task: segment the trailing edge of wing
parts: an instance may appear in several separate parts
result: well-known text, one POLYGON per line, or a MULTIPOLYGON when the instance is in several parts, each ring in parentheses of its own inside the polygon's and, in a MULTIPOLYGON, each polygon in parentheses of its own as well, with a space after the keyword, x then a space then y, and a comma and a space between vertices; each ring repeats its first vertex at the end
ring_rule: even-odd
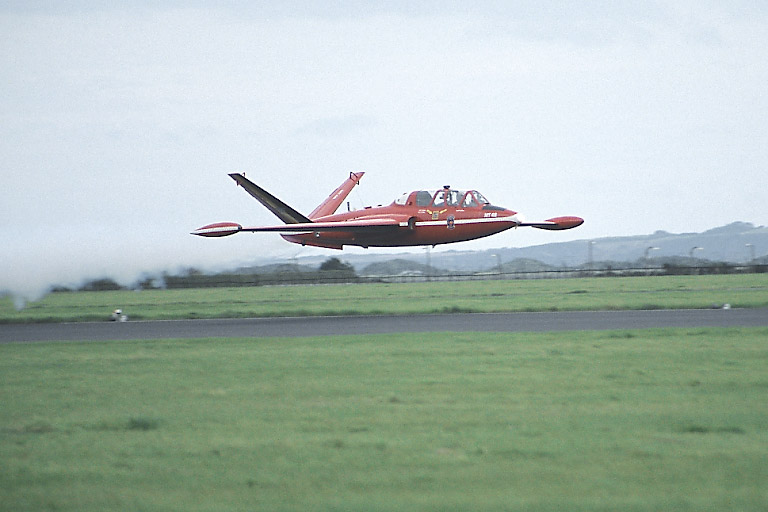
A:
POLYGON ((319 222, 297 223, 275 226, 247 227, 243 227, 238 231, 249 232, 267 232, 290 233, 329 232, 336 231, 359 233, 366 233, 387 231, 391 231, 408 227, 407 223, 402 222, 397 219, 383 219, 375 219, 329 222, 319 222))
POLYGON ((378 218, 374 219, 367 219, 347 221, 295 223, 275 226, 244 227, 237 223, 231 222, 221 222, 207 225, 195 230, 190 234, 206 237, 220 237, 232 235, 241 232, 266 232, 289 233, 341 232, 362 233, 376 233, 392 231, 399 229, 409 229, 409 222, 394 218, 378 218))
POLYGON ((295 210, 280 200, 249 180, 244 175, 237 173, 230 173, 229 176, 241 186, 252 196, 260 202, 280 219, 287 224, 306 223, 311 223, 310 219, 295 210))

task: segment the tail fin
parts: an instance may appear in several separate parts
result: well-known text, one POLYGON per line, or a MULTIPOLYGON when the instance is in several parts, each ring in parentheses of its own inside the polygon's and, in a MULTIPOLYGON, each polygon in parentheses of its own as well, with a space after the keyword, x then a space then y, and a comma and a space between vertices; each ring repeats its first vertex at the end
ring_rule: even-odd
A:
POLYGON ((246 178, 244 175, 237 173, 232 173, 228 175, 241 186, 252 196, 260 202, 286 224, 307 223, 312 221, 246 178))
POLYGON ((335 213, 339 206, 344 201, 355 185, 357 185, 365 172, 353 173, 351 171, 349 177, 324 201, 312 212, 308 215, 310 219, 314 219, 335 213))

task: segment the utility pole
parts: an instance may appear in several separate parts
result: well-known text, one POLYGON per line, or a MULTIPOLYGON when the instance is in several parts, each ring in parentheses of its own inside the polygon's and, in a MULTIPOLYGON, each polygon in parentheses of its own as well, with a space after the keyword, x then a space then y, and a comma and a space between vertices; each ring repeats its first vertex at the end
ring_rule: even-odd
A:
POLYGON ((751 257, 750 262, 754 262, 755 258, 755 249, 753 244, 752 243, 748 243, 744 245, 750 249, 750 255, 751 257))
POLYGON ((499 254, 493 254, 497 261, 497 267, 498 279, 502 279, 502 268, 501 259, 499 254))
POLYGON ((644 252, 644 259, 647 260, 649 259, 649 251, 654 250, 658 250, 661 248, 653 246, 650 246, 646 248, 644 252))
POLYGON ((432 272, 431 261, 431 248, 428 244, 427 246, 425 246, 426 251, 427 277, 427 281, 431 281, 432 272))
POLYGON ((649 262, 649 252, 653 250, 658 250, 659 248, 660 247, 650 246, 645 249, 644 254, 644 263, 646 267, 650 267, 649 262))

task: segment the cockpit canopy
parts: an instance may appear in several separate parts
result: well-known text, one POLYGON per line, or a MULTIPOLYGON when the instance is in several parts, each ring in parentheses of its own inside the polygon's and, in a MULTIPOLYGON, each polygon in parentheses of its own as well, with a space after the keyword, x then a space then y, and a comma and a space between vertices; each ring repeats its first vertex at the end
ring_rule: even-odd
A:
POLYGON ((482 194, 475 190, 465 191, 451 189, 447 187, 437 191, 418 191, 405 193, 393 202, 398 205, 408 205, 441 207, 448 206, 465 208, 482 206, 491 204, 482 194))

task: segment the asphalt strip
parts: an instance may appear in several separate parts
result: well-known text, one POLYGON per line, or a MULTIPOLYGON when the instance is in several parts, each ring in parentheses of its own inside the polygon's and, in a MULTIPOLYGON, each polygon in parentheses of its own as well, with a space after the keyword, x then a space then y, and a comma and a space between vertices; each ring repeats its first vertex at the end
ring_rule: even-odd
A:
POLYGON ((667 327, 751 327, 768 326, 768 309, 695 309, 687 310, 578 311, 562 312, 470 313, 426 315, 293 317, 229 319, 165 320, 155 321, 46 323, 36 324, 0 324, 0 343, 58 341, 95 341, 163 339, 298 337, 421 332, 531 332, 662 328, 667 327))

